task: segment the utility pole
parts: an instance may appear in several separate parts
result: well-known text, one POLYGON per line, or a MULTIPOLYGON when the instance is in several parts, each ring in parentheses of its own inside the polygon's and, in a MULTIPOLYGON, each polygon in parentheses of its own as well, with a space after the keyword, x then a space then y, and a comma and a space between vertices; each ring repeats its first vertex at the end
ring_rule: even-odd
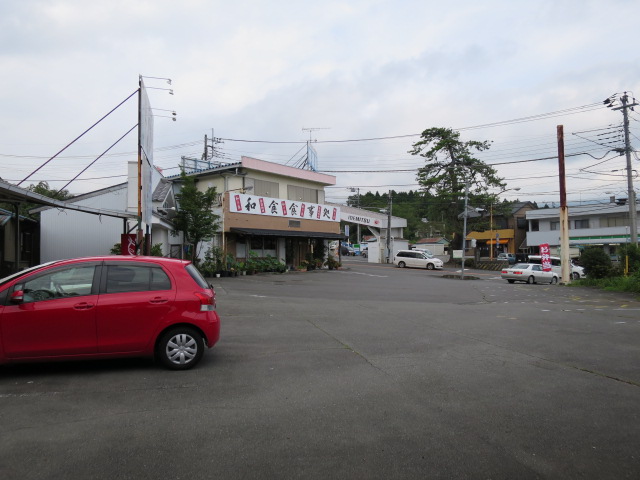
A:
POLYGON ((392 206, 392 190, 389 191, 388 207, 387 212, 388 216, 387 221, 387 226, 386 247, 386 263, 390 263, 392 255, 391 254, 391 228, 392 206))
MULTIPOLYGON (((634 97, 633 103, 629 104, 629 98, 625 91, 620 98, 622 106, 611 109, 614 110, 622 110, 623 116, 623 123, 625 138, 626 170, 627 170, 628 197, 630 226, 630 243, 638 244, 637 227, 637 208, 635 192, 633 185, 632 167, 631 160, 631 149, 629 135, 629 128, 628 109, 633 110, 633 107, 638 105, 634 97)), ((615 94, 602 102, 609 107, 612 107, 615 101, 615 94)))
MULTIPOLYGON (((356 203, 356 207, 359 208, 360 206, 360 188, 358 187, 353 187, 349 189, 352 192, 357 192, 356 203)), ((361 227, 359 222, 357 225, 357 244, 360 245, 361 241, 361 227)))
POLYGON ((570 283, 570 263, 569 240, 569 219, 566 195, 565 165, 564 142, 564 136, 563 125, 557 125, 557 132, 558 153, 559 169, 560 193, 560 240, 561 276, 563 284, 570 283))
POLYGON ((465 199, 464 203, 463 224, 462 249, 461 274, 461 280, 464 280, 466 250, 467 223, 468 207, 469 181, 467 179, 465 182, 465 199))

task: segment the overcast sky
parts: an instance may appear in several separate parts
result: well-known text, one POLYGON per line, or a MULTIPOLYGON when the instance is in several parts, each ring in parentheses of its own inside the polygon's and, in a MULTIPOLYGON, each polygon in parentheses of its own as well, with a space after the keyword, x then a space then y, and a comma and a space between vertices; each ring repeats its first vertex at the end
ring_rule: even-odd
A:
MULTIPOLYGON (((361 192, 417 189, 416 170, 423 162, 407 153, 422 131, 433 126, 458 128, 464 140, 492 140, 493 147, 479 157, 494 166, 512 189, 501 197, 546 203, 559 202, 557 160, 536 160, 557 154, 556 125, 565 125, 569 201, 605 201, 612 192, 626 197, 626 179, 624 158, 607 151, 623 145, 620 130, 622 113, 605 108, 602 101, 616 92, 640 96, 639 2, 635 0, 570 1, 478 0, 449 2, 425 0, 269 1, 130 0, 78 1, 3 0, 0 4, 0 177, 16 184, 138 89, 138 75, 171 78, 171 86, 163 79, 145 79, 156 115, 178 114, 176 123, 159 115, 155 120, 155 164, 176 175, 181 156, 202 156, 205 135, 223 138, 216 151, 225 161, 239 161, 241 154, 279 163, 295 164, 310 137, 318 154, 318 170, 337 176, 336 188, 327 189, 329 201, 345 202, 352 186, 361 192), (508 122, 533 117, 536 121, 508 122)), ((23 183, 22 187, 45 179, 57 189, 79 173, 137 123, 137 100, 135 95, 70 148, 23 183)), ((137 136, 135 130, 67 188, 75 194, 124 182, 127 162, 136 159, 137 136)), ((631 112, 632 146, 640 145, 640 113, 631 112)), ((640 170, 635 154, 632 168, 640 170)))

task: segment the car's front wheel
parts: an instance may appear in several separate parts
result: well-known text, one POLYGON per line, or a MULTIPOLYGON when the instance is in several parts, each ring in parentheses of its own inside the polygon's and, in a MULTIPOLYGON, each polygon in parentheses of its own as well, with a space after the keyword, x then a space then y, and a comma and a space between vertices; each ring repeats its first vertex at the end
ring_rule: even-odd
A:
POLYGON ((558 277, 554 276, 553 275, 551 282, 549 283, 553 284, 557 284, 558 282, 558 277))
POLYGON ((580 279, 580 277, 579 273, 575 272, 571 274, 573 275, 572 276, 574 280, 576 280, 580 279))
POLYGON ((433 270, 435 268, 433 263, 427 263, 426 268, 429 270, 433 270))
POLYGON ((194 329, 189 327, 177 327, 166 332, 161 338, 157 346, 156 355, 159 361, 167 368, 174 370, 184 370, 189 369, 196 365, 200 360, 203 354, 204 348, 204 341, 201 334, 194 329))
POLYGON ((400 268, 404 268, 406 266, 405 262, 401 261, 398 263, 398 267, 400 268))

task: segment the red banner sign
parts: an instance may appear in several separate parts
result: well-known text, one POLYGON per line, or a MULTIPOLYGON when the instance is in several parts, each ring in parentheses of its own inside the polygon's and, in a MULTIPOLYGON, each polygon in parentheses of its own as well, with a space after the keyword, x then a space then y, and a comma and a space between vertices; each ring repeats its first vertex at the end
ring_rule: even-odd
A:
POLYGON ((540 250, 541 262, 543 271, 547 272, 551 271, 551 267, 550 250, 549 244, 540 244, 540 250))
POLYGON ((125 255, 129 256, 136 255, 136 234, 121 234, 121 255, 125 255))

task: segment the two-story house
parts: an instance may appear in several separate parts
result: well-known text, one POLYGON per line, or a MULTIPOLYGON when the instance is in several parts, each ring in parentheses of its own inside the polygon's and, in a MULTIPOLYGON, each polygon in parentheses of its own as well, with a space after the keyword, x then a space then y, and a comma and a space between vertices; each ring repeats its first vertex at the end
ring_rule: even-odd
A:
MULTIPOLYGON (((591 205, 569 206, 569 244, 574 255, 580 248, 590 245, 601 245, 606 253, 613 255, 620 244, 629 243, 630 237, 629 206, 617 204, 613 198, 607 203, 591 205)), ((549 244, 552 253, 557 254, 560 244, 560 208, 545 208, 528 211, 526 217, 528 223, 527 244, 531 253, 538 253, 540 244, 549 244)))
POLYGON ((478 256, 483 257, 495 258, 500 252, 513 253, 518 253, 526 250, 527 228, 527 218, 528 212, 536 208, 536 204, 528 202, 513 202, 508 204, 507 209, 507 213, 500 213, 499 209, 493 208, 489 215, 489 228, 482 231, 472 231, 466 236, 467 241, 474 239, 476 240, 476 249, 478 256))
MULTIPOLYGON (((203 191, 214 186, 219 195, 218 207, 213 212, 220 216, 220 232, 213 240, 211 246, 221 248, 224 255, 230 255, 240 262, 254 255, 262 258, 271 256, 290 266, 298 265, 308 253, 327 246, 329 241, 345 238, 340 232, 340 206, 326 204, 324 187, 336 184, 335 177, 309 170, 292 167, 243 156, 238 163, 210 163, 203 166, 202 162, 183 162, 183 169, 187 175, 196 177, 198 188, 203 191)), ((179 178, 174 178, 174 184, 179 190, 179 178)))

